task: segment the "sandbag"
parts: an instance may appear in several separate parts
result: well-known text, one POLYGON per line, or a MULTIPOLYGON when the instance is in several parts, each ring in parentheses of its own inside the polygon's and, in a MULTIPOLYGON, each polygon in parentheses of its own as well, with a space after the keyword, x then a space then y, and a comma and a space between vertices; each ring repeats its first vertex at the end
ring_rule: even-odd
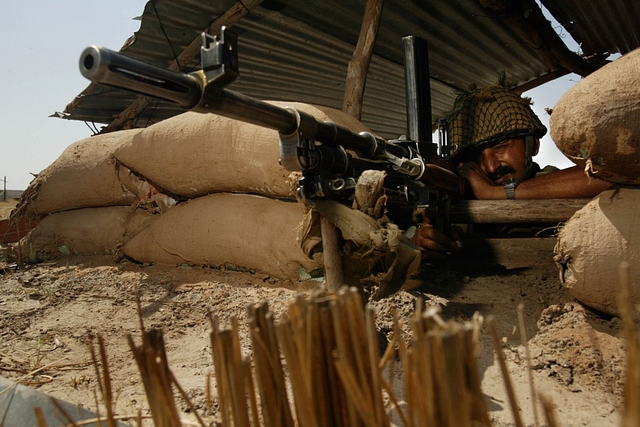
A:
POLYGON ((115 132, 83 139, 69 146, 56 161, 39 174, 30 184, 21 197, 18 204, 13 212, 11 217, 24 218, 39 217, 46 214, 80 208, 131 204, 136 199, 135 176, 125 167, 119 164, 111 154, 120 144, 129 141, 140 129, 115 132))
POLYGON ((640 189, 623 188, 618 190, 608 190, 603 192, 578 211, 574 215, 560 230, 554 258, 560 270, 561 281, 574 297, 586 305, 612 315, 616 315, 620 285, 618 268, 621 261, 627 261, 630 265, 630 295, 633 303, 640 304, 640 233, 638 207, 640 203, 640 189))
POLYGON ((610 182, 640 185, 640 50, 636 49, 589 75, 564 94, 556 105, 550 118, 550 135, 560 150, 577 164, 585 167, 586 171, 596 177, 610 182))
MULTIPOLYGON (((153 125, 134 136, 130 142, 118 148, 114 154, 119 161, 172 193, 189 198, 197 197, 216 192, 243 192, 275 197, 293 197, 288 177, 290 173, 279 164, 279 139, 277 131, 212 114, 188 112, 153 125)), ((310 114, 322 121, 330 121, 358 132, 367 130, 362 124, 351 116, 333 109, 292 102, 271 102, 280 107, 290 106, 310 114)))
POLYGON ((137 261, 176 265, 186 264, 219 267, 230 265, 238 269, 246 269, 283 279, 298 279, 302 267, 309 273, 320 265, 306 257, 296 240, 296 230, 304 216, 301 204, 288 202, 253 195, 218 193, 189 200, 174 207, 156 220, 122 247, 122 252, 137 261))
POLYGON ((81 255, 112 254, 116 253, 120 246, 130 239, 151 223, 155 216, 143 210, 135 210, 131 207, 125 206, 89 208, 51 214, 47 216, 26 236, 22 239, 17 247, 21 254, 23 259, 32 262, 39 262, 65 255, 81 255))

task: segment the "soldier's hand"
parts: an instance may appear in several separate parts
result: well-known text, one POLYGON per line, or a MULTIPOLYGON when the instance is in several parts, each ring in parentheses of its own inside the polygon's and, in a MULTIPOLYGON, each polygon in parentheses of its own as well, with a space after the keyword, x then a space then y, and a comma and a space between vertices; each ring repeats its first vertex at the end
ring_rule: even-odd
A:
POLYGON ((422 259, 428 259, 441 258, 446 256, 459 248, 456 242, 459 238, 461 231, 458 227, 454 227, 450 237, 435 228, 430 219, 425 217, 422 224, 417 228, 415 233, 411 239, 412 243, 419 247, 422 253, 422 259))

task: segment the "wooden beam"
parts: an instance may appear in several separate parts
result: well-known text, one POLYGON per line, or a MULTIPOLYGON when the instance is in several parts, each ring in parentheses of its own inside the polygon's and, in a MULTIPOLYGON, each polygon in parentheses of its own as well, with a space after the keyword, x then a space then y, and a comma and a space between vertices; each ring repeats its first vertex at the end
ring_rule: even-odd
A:
MULTIPOLYGON (((263 0, 244 0, 236 3, 205 30, 209 35, 218 35, 223 26, 229 27, 235 24, 243 17, 262 3, 263 0)), ((146 107, 150 103, 150 98, 141 95, 128 107, 120 113, 116 115, 113 121, 99 133, 106 133, 132 127, 131 124, 135 119, 146 107)), ((201 37, 199 36, 193 40, 187 48, 178 55, 177 60, 173 60, 168 67, 169 70, 176 71, 182 71, 187 64, 196 56, 200 54, 200 48, 202 44, 201 37)))
POLYGON ((556 79, 564 76, 570 73, 570 71, 564 68, 560 68, 550 72, 521 85, 513 88, 513 91, 521 95, 525 92, 547 83, 556 79))
POLYGON ((541 199, 537 200, 460 200, 452 201, 449 209, 450 223, 492 223, 505 224, 528 223, 557 223, 567 221, 578 210, 588 203, 592 199, 541 199))

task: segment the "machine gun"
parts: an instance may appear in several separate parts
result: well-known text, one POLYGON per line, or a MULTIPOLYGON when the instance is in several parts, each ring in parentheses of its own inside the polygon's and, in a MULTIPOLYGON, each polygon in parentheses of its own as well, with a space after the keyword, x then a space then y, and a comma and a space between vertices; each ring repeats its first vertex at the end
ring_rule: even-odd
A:
POLYGON ((279 146, 281 163, 286 170, 303 172, 297 188, 297 197, 309 200, 328 198, 344 202, 353 197, 356 181, 362 171, 370 169, 385 170, 390 179, 385 181, 385 188, 392 200, 405 207, 412 208, 429 205, 429 198, 434 189, 449 193, 461 193, 463 181, 447 167, 430 142, 423 142, 427 126, 430 139, 430 97, 428 67, 424 40, 411 36, 404 39, 407 85, 408 125, 410 135, 389 142, 369 132, 355 133, 334 123, 319 121, 309 114, 290 108, 282 108, 224 88, 238 77, 237 36, 223 28, 219 38, 202 33, 201 70, 189 73, 178 73, 139 61, 101 47, 92 46, 85 49, 80 58, 81 73, 92 82, 111 86, 177 103, 186 110, 204 113, 214 113, 230 118, 277 130, 280 136, 279 146), (417 70, 416 64, 422 59, 422 70, 417 70), (425 104, 428 112, 424 114, 425 104))

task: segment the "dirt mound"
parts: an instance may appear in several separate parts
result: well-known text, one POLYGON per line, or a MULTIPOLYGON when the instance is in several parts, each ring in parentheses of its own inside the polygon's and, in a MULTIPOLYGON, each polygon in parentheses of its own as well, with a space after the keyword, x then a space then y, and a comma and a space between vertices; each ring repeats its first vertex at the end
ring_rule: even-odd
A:
POLYGON ((567 385, 576 391, 580 391, 580 387, 598 388, 609 392, 616 396, 620 396, 624 377, 625 365, 618 348, 620 340, 608 334, 595 330, 588 322, 588 315, 580 304, 568 303, 562 306, 553 305, 544 310, 538 324, 540 331, 530 342, 534 368, 567 385))

